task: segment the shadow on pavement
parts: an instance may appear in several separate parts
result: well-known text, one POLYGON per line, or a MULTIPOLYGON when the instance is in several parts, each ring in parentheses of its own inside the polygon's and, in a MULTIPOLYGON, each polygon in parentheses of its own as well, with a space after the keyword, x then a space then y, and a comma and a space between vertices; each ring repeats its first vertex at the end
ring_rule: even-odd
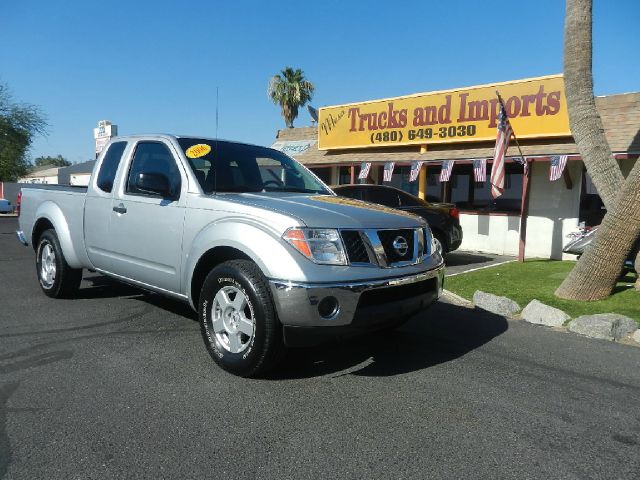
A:
POLYGON ((445 255, 445 262, 447 266, 452 266, 469 265, 481 263, 487 263, 493 261, 494 257, 479 254, 462 252, 451 252, 445 255))
MULTIPOLYGON (((308 378, 327 375, 391 376, 420 370, 459 358, 505 332, 508 328, 508 322, 502 317, 482 310, 463 307, 438 301, 427 310, 411 319, 407 324, 396 330, 376 332, 363 336, 346 338, 314 347, 288 350, 284 362, 262 378, 273 380, 308 378)), ((79 290, 81 298, 98 298, 125 297, 152 305, 193 321, 198 321, 197 314, 187 304, 123 284, 104 276, 97 275, 84 279, 93 286, 79 290)))
POLYGON ((442 302, 438 302, 421 314, 413 318, 409 323, 395 331, 374 333, 364 337, 356 337, 311 348, 290 350, 281 365, 274 371, 267 375, 266 379, 286 379, 305 378, 335 374, 341 375, 390 376, 421 370, 456 359, 481 346, 508 330, 508 323, 504 318, 482 310, 466 308, 442 302))
POLYGON ((83 278, 83 284, 73 298, 85 299, 112 298, 125 297, 144 302, 175 314, 197 322, 197 315, 188 304, 121 282, 100 274, 91 274, 91 276, 83 278))

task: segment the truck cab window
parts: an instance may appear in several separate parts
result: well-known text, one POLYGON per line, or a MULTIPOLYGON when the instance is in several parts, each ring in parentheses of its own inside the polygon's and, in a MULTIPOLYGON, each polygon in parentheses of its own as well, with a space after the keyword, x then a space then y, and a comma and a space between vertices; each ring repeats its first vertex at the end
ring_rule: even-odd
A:
POLYGON ((149 193, 140 191, 136 185, 136 180, 140 174, 162 174, 168 179, 170 187, 171 196, 175 198, 179 196, 181 185, 181 176, 173 156, 165 144, 157 142, 139 142, 136 147, 129 172, 126 189, 126 193, 130 194, 143 195, 149 196, 149 193))
POLYGON ((127 142, 124 141, 120 142, 114 142, 109 147, 102 162, 97 178, 97 185, 99 189, 107 193, 111 192, 118 167, 127 144, 127 142))

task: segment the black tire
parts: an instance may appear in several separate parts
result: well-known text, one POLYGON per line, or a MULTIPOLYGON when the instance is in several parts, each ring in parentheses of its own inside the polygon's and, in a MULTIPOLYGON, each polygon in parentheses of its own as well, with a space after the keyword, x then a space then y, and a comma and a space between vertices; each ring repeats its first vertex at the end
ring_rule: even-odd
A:
POLYGON ((59 240, 54 229, 48 229, 42 233, 38 240, 38 245, 36 251, 36 264, 38 280, 41 288, 46 295, 53 298, 64 298, 71 297, 79 288, 82 278, 82 269, 75 269, 70 267, 67 263, 61 248, 59 240), (52 265, 55 265, 55 270, 51 277, 47 277, 44 273, 43 268, 43 251, 46 249, 54 255, 50 261, 52 265))
MULTIPOLYGON (((214 268, 205 279, 199 296, 198 309, 202 336, 209 354, 220 367, 233 374, 244 377, 254 377, 267 371, 279 361, 284 351, 282 336, 282 329, 277 316, 267 281, 257 265, 248 260, 232 260, 223 263, 214 268), (216 328, 220 331, 221 319, 224 315, 216 296, 223 289, 236 299, 239 293, 243 293, 246 304, 242 309, 245 318, 253 321, 253 333, 252 337, 238 331, 235 342, 240 342, 232 345, 231 333, 227 330, 215 332, 216 328), (216 308, 216 319, 217 327, 214 328, 213 308, 216 308), (239 346, 244 349, 236 353, 231 350, 239 346)), ((228 306, 230 316, 239 311, 228 306)), ((225 317, 230 322, 234 321, 225 317)))

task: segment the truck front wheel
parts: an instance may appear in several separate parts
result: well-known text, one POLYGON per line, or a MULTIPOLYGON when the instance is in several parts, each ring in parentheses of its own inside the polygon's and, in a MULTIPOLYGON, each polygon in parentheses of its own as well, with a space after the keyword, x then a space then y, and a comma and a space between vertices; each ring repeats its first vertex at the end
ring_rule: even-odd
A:
POLYGON ((70 297, 79 288, 82 278, 82 269, 73 269, 67 263, 63 254, 56 232, 52 229, 48 229, 42 233, 38 241, 36 260, 36 264, 38 279, 43 292, 48 296, 54 298, 70 297))
POLYGON ((225 370, 238 376, 247 377, 255 376, 266 371, 277 363, 284 350, 281 327, 277 318, 267 281, 257 265, 247 260, 231 260, 218 265, 209 273, 204 282, 200 294, 198 308, 202 335, 208 351, 215 362, 225 370))

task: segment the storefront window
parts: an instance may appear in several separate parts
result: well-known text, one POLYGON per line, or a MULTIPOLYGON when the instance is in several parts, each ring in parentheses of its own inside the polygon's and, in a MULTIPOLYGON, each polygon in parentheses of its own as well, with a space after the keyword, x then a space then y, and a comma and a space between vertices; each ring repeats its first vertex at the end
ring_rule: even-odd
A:
POLYGON ((385 185, 389 185, 415 195, 419 194, 418 193, 418 182, 409 182, 411 166, 395 166, 392 176, 391 182, 384 182, 385 185))
POLYGON ((473 169, 472 164, 458 164, 454 165, 450 180, 445 187, 445 200, 455 204, 462 210, 485 212, 520 213, 521 209, 522 184, 523 180, 523 167, 518 164, 507 163, 505 167, 506 172, 504 193, 496 199, 491 198, 489 178, 491 174, 491 165, 487 165, 487 182, 474 182, 473 169))
POLYGON ((322 167, 318 168, 311 168, 310 170, 327 185, 331 185, 332 181, 332 168, 330 167, 322 167))
POLYGON ((339 167, 339 180, 338 184, 341 185, 346 184, 350 184, 351 182, 351 171, 350 167, 339 167))

